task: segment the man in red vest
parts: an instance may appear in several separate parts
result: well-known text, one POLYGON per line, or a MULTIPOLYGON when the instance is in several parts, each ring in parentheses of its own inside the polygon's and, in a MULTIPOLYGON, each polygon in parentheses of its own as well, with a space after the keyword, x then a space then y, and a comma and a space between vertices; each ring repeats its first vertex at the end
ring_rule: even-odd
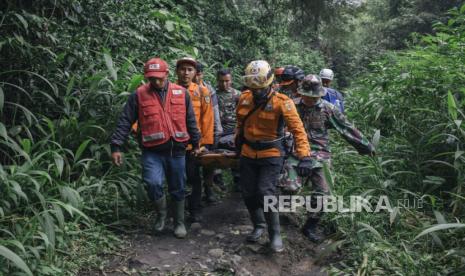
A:
POLYGON ((115 165, 120 166, 122 161, 121 147, 127 139, 133 123, 138 121, 138 137, 142 152, 143 179, 146 185, 149 198, 154 201, 158 214, 155 224, 155 229, 158 233, 163 230, 167 213, 166 198, 163 191, 163 182, 165 177, 168 183, 168 190, 173 200, 175 207, 175 224, 174 233, 177 238, 184 238, 187 234, 184 223, 185 175, 186 163, 185 159, 187 143, 193 145, 194 154, 199 154, 200 133, 197 127, 196 119, 189 93, 185 88, 168 81, 169 67, 165 61, 159 58, 152 58, 144 65, 144 76, 149 82, 138 87, 135 93, 131 94, 119 118, 116 129, 111 138, 112 159, 115 165))

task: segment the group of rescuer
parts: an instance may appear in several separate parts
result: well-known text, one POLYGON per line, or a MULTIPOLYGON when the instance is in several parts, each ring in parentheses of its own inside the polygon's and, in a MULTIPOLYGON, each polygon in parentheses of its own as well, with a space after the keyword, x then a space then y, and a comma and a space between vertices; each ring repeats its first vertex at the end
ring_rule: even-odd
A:
MULTIPOLYGON (((198 157, 223 145, 236 151, 240 168, 231 168, 235 190, 241 192, 253 225, 253 231, 245 237, 248 242, 257 242, 267 229, 271 252, 282 252, 284 247, 280 231, 279 208, 264 209, 264 197, 277 196, 279 192, 278 182, 290 155, 297 164, 285 168, 291 168, 312 187, 316 194, 329 194, 329 188, 323 172, 323 164, 330 166, 329 129, 334 129, 361 154, 373 156, 375 152, 373 145, 344 116, 344 98, 342 93, 329 87, 334 76, 332 69, 324 69, 317 75, 306 75, 300 67, 290 65, 273 69, 267 61, 261 60, 252 61, 245 68, 242 93, 232 87, 233 75, 230 69, 224 68, 217 71, 217 87, 213 86, 203 79, 204 65, 192 58, 186 57, 176 61, 176 82, 170 82, 168 78, 170 72, 168 63, 160 58, 151 58, 144 64, 144 73, 147 83, 140 86, 129 97, 117 122, 116 128, 111 138, 112 162, 119 167, 123 162, 122 148, 132 130, 136 129, 136 134, 141 150, 142 178, 145 184, 149 199, 153 202, 157 214, 153 229, 157 234, 164 229, 169 208, 174 212, 174 235, 178 238, 186 238, 185 212, 186 204, 191 222, 202 222, 201 205, 203 192, 208 203, 215 203, 217 199, 211 186, 204 183, 213 182, 220 187, 224 186, 223 171, 218 169, 202 168, 197 161, 198 157), (285 137, 292 137, 292 147, 286 146, 285 137), (167 184, 167 190, 171 197, 168 201, 164 192, 165 179, 167 184), (185 190, 186 184, 191 187, 191 193, 187 196, 185 190)), ((323 238, 316 228, 322 216, 320 212, 310 213, 302 229, 303 233, 310 241, 320 242, 323 238)))

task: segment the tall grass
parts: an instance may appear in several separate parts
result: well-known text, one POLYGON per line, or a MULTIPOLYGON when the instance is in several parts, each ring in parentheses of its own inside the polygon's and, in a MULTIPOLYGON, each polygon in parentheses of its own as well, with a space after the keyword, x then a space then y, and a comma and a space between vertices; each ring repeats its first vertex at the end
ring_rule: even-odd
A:
POLYGON ((401 52, 393 52, 371 65, 371 73, 358 80, 358 84, 351 89, 348 101, 349 117, 355 118, 358 126, 373 134, 377 128, 381 136, 372 138, 379 141, 378 154, 375 159, 360 157, 340 145, 336 146, 335 163, 337 184, 335 188, 336 193, 343 195, 358 194, 368 194, 374 196, 387 195, 394 206, 394 212, 343 214, 330 216, 329 220, 338 230, 334 238, 339 239, 345 260, 331 267, 334 274, 344 273, 363 275, 460 275, 465 269, 464 235, 465 231, 464 213, 465 201, 464 180, 465 158, 465 128, 464 123, 465 87, 465 54, 463 46, 465 42, 465 5, 460 9, 450 11, 451 18, 447 24, 436 24, 436 35, 417 36, 417 45, 401 52), (403 206, 404 199, 409 199, 411 206, 403 206), (422 208, 415 204, 421 202, 422 208))
MULTIPOLYGON (((116 116, 127 97, 143 80, 140 74, 141 64, 146 58, 156 54, 168 57, 175 54, 174 47, 186 54, 194 49, 186 43, 191 37, 189 24, 184 18, 166 10, 174 4, 170 1, 158 1, 154 4, 143 1, 8 1, 1 4, 0 21, 0 201, 0 274, 56 275, 77 273, 81 267, 98 262, 96 254, 115 246, 116 237, 103 226, 110 226, 125 218, 134 207, 140 208, 144 203, 145 197, 139 176, 138 150, 130 151, 125 157, 125 166, 123 170, 113 168, 110 161, 109 139, 116 116), (152 34, 163 28, 174 28, 180 32, 158 39, 159 45, 148 41, 152 34)), ((130 140, 129 148, 136 149, 136 141, 130 140)))

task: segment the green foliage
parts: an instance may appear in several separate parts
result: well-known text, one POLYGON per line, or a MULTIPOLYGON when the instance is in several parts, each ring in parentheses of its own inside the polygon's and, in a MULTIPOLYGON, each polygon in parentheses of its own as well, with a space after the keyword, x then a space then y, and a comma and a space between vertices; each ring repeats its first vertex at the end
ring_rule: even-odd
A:
POLYGON ((350 153, 336 155, 334 167, 338 168, 336 194, 347 195, 355 193, 372 195, 376 198, 382 195, 388 195, 395 212, 376 214, 364 213, 335 215, 330 218, 337 226, 346 252, 344 261, 333 266, 331 271, 335 273, 353 273, 370 275, 387 274, 426 275, 459 274, 464 268, 463 236, 465 199, 464 184, 465 159, 463 155, 465 147, 464 109, 465 105, 463 90, 465 83, 464 73, 465 56, 463 50, 465 40, 463 24, 465 20, 465 6, 450 11, 451 16, 447 24, 435 24, 435 35, 426 35, 419 37, 419 44, 401 52, 390 52, 371 64, 370 72, 357 80, 357 84, 349 92, 347 113, 364 128, 373 127, 380 131, 375 140, 379 140, 376 159, 368 159, 354 156, 350 153), (423 209, 416 206, 397 206, 408 198, 410 203, 422 201, 423 209))
POLYGON ((86 1, 56 0, 22 1, 8 0, 0 5, 0 196, 0 274, 23 274, 46 275, 77 274, 84 267, 98 265, 97 254, 113 249, 118 240, 104 226, 115 226, 137 209, 144 210, 145 196, 139 175, 139 155, 134 139, 130 139, 123 169, 111 167, 108 142, 116 117, 127 97, 143 81, 142 64, 150 57, 159 56, 169 61, 172 69, 176 59, 190 54, 208 65, 207 76, 212 82, 215 69, 233 67, 235 77, 241 76, 244 65, 254 59, 268 59, 273 66, 292 64, 302 67, 308 73, 316 73, 326 64, 335 70, 341 86, 349 84, 352 77, 386 49, 406 47, 405 40, 414 31, 436 35, 418 35, 413 38, 416 44, 403 52, 389 52, 372 64, 349 92, 349 116, 365 129, 375 127, 373 142, 378 145, 378 157, 371 159, 355 157, 353 153, 339 150, 335 155, 336 179, 332 188, 335 193, 347 195, 357 192, 378 196, 389 192, 390 198, 416 198, 425 201, 425 212, 399 208, 393 213, 374 216, 370 214, 342 215, 328 218, 340 229, 336 237, 345 237, 327 248, 331 251, 342 246, 347 253, 344 262, 331 268, 337 273, 382 274, 446 274, 463 269, 463 215, 465 200, 464 110, 465 100, 464 39, 465 7, 453 9, 448 20, 441 14, 458 1, 368 1, 360 7, 345 1, 220 1, 128 0, 86 1), (441 20, 436 25, 431 29, 432 20, 441 20))
POLYGON ((99 223, 114 222, 126 216, 128 207, 142 206, 145 198, 140 183, 137 152, 127 154, 124 172, 111 168, 108 142, 116 116, 128 92, 141 83, 140 66, 149 57, 157 54, 169 59, 181 54, 195 54, 195 48, 191 46, 192 29, 182 12, 170 1, 145 2, 136 1, 39 1, 29 2, 7 1, 2 12, 0 49, 1 53, 0 110, 0 247, 0 274, 10 274, 20 271, 43 275, 76 274, 85 262, 97 262, 88 255, 100 253, 114 243, 113 234, 99 229, 99 223))
POLYGON ((90 259, 87 255, 96 254, 112 246, 112 235, 105 232, 101 235, 100 225, 126 218, 133 208, 143 209, 146 197, 140 179, 138 155, 135 142, 131 138, 123 169, 114 169, 110 162, 108 141, 118 114, 127 97, 143 80, 142 65, 150 56, 161 56, 173 66, 176 59, 187 55, 196 57, 208 64, 207 76, 213 78, 212 70, 226 65, 235 69, 235 76, 241 75, 243 66, 252 59, 263 58, 280 64, 295 63, 317 69, 322 62, 316 51, 298 52, 304 44, 295 44, 290 39, 275 41, 269 37, 284 29, 267 11, 246 1, 233 4, 220 1, 150 1, 75 1, 61 0, 19 1, 9 0, 1 4, 0 39, 0 183, 0 245, 3 249, 0 258, 0 272, 9 274, 21 271, 47 275, 75 273, 90 259), (256 22, 256 11, 262 11, 260 23, 256 22))

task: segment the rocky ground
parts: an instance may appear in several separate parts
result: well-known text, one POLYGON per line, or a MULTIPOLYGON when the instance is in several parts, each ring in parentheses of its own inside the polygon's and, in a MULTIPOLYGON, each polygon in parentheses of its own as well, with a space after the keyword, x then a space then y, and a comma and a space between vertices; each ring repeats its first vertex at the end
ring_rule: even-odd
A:
POLYGON ((283 253, 273 254, 266 249, 267 236, 262 237, 259 243, 255 244, 245 243, 245 237, 252 229, 247 211, 238 193, 233 193, 222 199, 217 205, 205 207, 203 212, 204 222, 189 225, 188 236, 185 240, 175 238, 172 233, 171 222, 163 234, 153 235, 150 228, 153 217, 140 219, 140 226, 134 233, 121 235, 121 238, 127 242, 127 248, 115 255, 105 256, 108 260, 101 270, 83 274, 93 275, 217 275, 327 275, 322 271, 322 267, 327 260, 323 257, 329 243, 324 243, 318 246, 304 239, 300 232, 298 225, 289 214, 281 215, 282 231, 286 249, 283 253))

